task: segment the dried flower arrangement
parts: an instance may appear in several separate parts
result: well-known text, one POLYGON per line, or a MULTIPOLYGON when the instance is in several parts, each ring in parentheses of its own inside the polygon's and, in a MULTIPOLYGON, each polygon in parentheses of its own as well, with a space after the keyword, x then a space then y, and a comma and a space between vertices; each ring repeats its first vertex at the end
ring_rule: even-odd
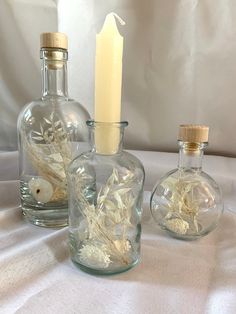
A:
POLYGON ((80 222, 86 224, 86 231, 78 235, 83 244, 79 251, 79 256, 81 263, 89 267, 106 268, 113 262, 119 263, 122 265, 129 265, 131 257, 132 245, 128 233, 129 229, 133 227, 131 221, 133 207, 135 206, 135 196, 132 190, 133 180, 134 174, 127 170, 125 175, 120 175, 115 167, 105 185, 101 187, 93 204, 86 199, 85 194, 86 184, 83 183, 89 178, 84 168, 81 168, 77 179, 77 192, 80 210, 85 220, 80 222))
POLYGON ((214 199, 209 189, 201 179, 196 175, 194 179, 189 179, 180 177, 179 179, 169 178, 161 184, 165 190, 167 189, 172 192, 171 196, 168 200, 167 206, 168 212, 164 219, 165 219, 165 225, 169 230, 181 235, 186 234, 190 228, 194 228, 197 233, 199 232, 198 216, 201 205, 201 195, 205 199, 207 195, 208 203, 209 208, 214 203, 214 199))
POLYGON ((66 170, 72 158, 72 152, 69 140, 69 135, 64 126, 62 121, 52 112, 49 118, 43 118, 43 124, 40 123, 38 131, 32 131, 32 139, 24 135, 24 146, 28 154, 30 160, 35 170, 37 170, 39 176, 48 181, 53 187, 53 194, 49 201, 58 201, 67 199, 67 187, 66 170))

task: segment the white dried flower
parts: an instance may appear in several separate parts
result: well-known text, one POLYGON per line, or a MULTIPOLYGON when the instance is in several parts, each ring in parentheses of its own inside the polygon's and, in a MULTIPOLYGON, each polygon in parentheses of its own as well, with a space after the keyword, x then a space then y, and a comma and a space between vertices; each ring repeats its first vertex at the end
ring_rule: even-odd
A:
POLYGON ((185 235, 189 228, 189 226, 188 222, 183 220, 184 219, 177 218, 173 218, 175 219, 170 219, 166 221, 165 225, 169 230, 178 234, 180 234, 185 235))
POLYGON ((51 183, 46 180, 42 178, 33 178, 29 181, 28 185, 31 193, 35 199, 37 201, 41 203, 46 203, 50 201, 53 195, 53 187, 51 183))
POLYGON ((127 239, 126 241, 120 240, 115 240, 114 242, 115 246, 119 252, 120 251, 122 253, 128 252, 131 248, 130 242, 127 239))
MULTIPOLYGON (((66 174, 67 168, 72 159, 72 149, 69 135, 60 117, 56 114, 53 111, 46 119, 45 116, 39 125, 39 129, 32 131, 32 136, 30 140, 25 134, 24 139, 24 147, 28 154, 28 156, 35 170, 37 170, 39 176, 47 180, 47 182, 55 187, 54 194, 52 198, 54 201, 61 200, 61 198, 67 199, 67 183, 66 174)), ((40 202, 44 200, 44 196, 48 200, 47 192, 40 193, 39 197, 39 192, 35 194, 34 183, 33 183, 31 192, 35 199, 40 202), (41 194, 43 195, 41 200, 41 194)), ((48 195, 50 195, 51 190, 49 187, 48 195)))
MULTIPOLYGON (((188 222, 193 223, 197 232, 198 230, 197 218, 199 210, 199 203, 194 196, 192 192, 200 183, 199 179, 192 180, 190 181, 186 178, 177 178, 169 177, 166 181, 161 184, 167 194, 167 191, 171 191, 171 196, 168 200, 167 207, 169 210, 166 216, 166 219, 170 218, 173 214, 178 216, 176 223, 179 226, 174 227, 175 222, 169 222, 173 220, 166 220, 166 225, 170 224, 173 228, 178 229, 179 227, 182 231, 176 233, 185 234, 187 230, 185 232, 186 222, 188 225, 188 222)), ((174 230, 171 231, 175 232, 174 230)))
MULTIPOLYGON (((82 166, 77 172, 76 183, 77 196, 80 204, 80 208, 87 221, 86 239, 87 237, 86 245, 79 251, 83 259, 86 253, 87 259, 96 261, 94 255, 100 256, 101 260, 104 260, 104 255, 109 258, 105 261, 110 261, 110 258, 118 260, 123 264, 128 264, 130 257, 128 253, 131 249, 131 245, 129 239, 129 231, 132 226, 131 220, 132 214, 132 210, 135 205, 136 196, 132 189, 133 179, 133 175, 130 171, 126 171, 124 175, 118 172, 116 168, 113 169, 112 173, 105 183, 99 190, 95 204, 90 204, 83 192, 86 187, 87 182, 91 182, 91 179, 82 166), (105 251, 101 248, 105 246, 105 251), (98 248, 95 244, 98 243, 98 248)), ((80 240, 83 241, 84 237, 79 234, 80 240)), ((85 259, 84 261, 88 266, 88 263, 85 259)), ((106 265, 104 262, 101 264, 106 265)))
POLYGON ((60 153, 54 153, 49 156, 54 160, 54 161, 59 163, 63 162, 63 159, 60 153))
POLYGON ((91 245, 83 245, 81 249, 79 251, 79 255, 81 262, 87 266, 97 268, 107 268, 111 262, 110 257, 111 256, 106 253, 105 245, 101 248, 97 247, 99 246, 91 245))

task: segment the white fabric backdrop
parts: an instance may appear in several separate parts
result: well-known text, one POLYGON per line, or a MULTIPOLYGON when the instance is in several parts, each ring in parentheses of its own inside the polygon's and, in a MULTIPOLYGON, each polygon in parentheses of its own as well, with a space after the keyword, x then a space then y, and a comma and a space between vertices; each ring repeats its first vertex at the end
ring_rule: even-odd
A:
POLYGON ((52 31, 57 31, 57 7, 55 1, 51 0, 0 0, 0 149, 16 149, 17 143, 16 123, 18 114, 25 103, 39 97, 41 93, 40 61, 39 58, 39 37, 41 32, 52 31))
POLYGON ((93 114, 94 68, 95 42, 95 35, 101 28, 105 15, 111 11, 118 13, 126 22, 126 26, 119 28, 125 38, 124 47, 123 94, 123 118, 130 122, 130 126, 127 130, 126 137, 128 147, 141 149, 173 151, 176 147, 177 126, 181 123, 201 123, 209 124, 211 128, 209 152, 232 154, 236 155, 236 90, 235 86, 236 72, 236 0, 129 0, 58 0, 58 12, 59 30, 68 33, 70 41, 70 55, 69 78, 71 95, 81 101, 93 114))
POLYGON ((69 34, 70 46, 69 83, 71 96, 82 102, 93 116, 94 76, 95 36, 100 29, 106 14, 111 11, 117 12, 127 23, 125 27, 119 27, 125 38, 123 82, 123 118, 131 122, 126 134, 127 146, 132 148, 173 151, 176 147, 177 126, 181 123, 206 123, 211 127, 209 152, 236 155, 236 142, 235 129, 236 111, 235 107, 236 99, 235 79, 236 75, 236 0, 147 0, 57 0, 0 0, 0 79, 0 149, 14 149, 16 145, 16 117, 23 104, 39 96, 40 88, 39 34, 44 31, 54 31, 58 29, 69 34))

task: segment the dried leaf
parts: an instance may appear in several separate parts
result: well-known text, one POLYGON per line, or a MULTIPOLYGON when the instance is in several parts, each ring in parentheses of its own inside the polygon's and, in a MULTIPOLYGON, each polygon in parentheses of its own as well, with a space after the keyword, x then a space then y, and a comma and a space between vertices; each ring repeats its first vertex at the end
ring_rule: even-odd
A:
POLYGON ((60 120, 59 120, 55 122, 54 125, 56 127, 61 126, 62 125, 60 120))
POLYGON ((117 190, 119 191, 119 195, 123 195, 127 193, 132 189, 130 188, 125 188, 117 190))
POLYGON ((46 123, 50 125, 51 125, 51 121, 44 117, 45 118, 43 118, 46 123))
POLYGON ((42 134, 44 134, 44 130, 41 124, 40 125, 40 130, 42 134))
POLYGON ((33 136, 32 139, 42 141, 43 139, 43 137, 39 136, 33 136))
POLYGON ((39 136, 43 135, 41 133, 36 131, 33 131, 31 132, 37 135, 41 135, 39 136))

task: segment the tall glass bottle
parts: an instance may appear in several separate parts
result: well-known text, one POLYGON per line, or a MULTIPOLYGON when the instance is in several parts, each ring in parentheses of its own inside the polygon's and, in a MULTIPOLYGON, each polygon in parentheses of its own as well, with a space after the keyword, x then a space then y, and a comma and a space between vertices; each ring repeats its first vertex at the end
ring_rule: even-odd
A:
POLYGON ((41 36, 41 44, 40 57, 42 60, 42 96, 39 100, 33 101, 24 107, 18 118, 18 137, 20 172, 20 183, 21 205, 24 216, 32 223, 38 225, 48 227, 59 227, 67 225, 68 221, 68 211, 67 178, 66 173, 68 165, 72 159, 85 149, 85 144, 88 138, 86 123, 89 117, 88 112, 78 103, 68 98, 67 83, 67 61, 68 57, 67 48, 67 35, 60 33, 43 33, 41 36))
POLYGON ((209 128, 205 126, 195 125, 181 125, 179 132, 179 163, 178 168, 171 171, 158 181, 152 193, 150 206, 153 218, 159 224, 161 228, 167 231, 171 235, 177 238, 191 240, 199 238, 211 232, 217 225, 223 210, 223 204, 220 189, 215 181, 209 175, 202 171, 202 161, 204 149, 207 145, 209 128))
POLYGON ((91 133, 91 142, 92 150, 82 154, 73 161, 69 168, 70 205, 69 212, 69 222, 70 244, 72 259, 80 268, 91 273, 104 274, 111 274, 124 271, 134 266, 139 261, 140 255, 141 213, 143 191, 144 175, 144 170, 142 165, 138 159, 129 153, 123 150, 123 138, 124 128, 128 122, 112 123, 88 121, 87 123, 91 133), (101 134, 103 138, 101 142, 101 134))

